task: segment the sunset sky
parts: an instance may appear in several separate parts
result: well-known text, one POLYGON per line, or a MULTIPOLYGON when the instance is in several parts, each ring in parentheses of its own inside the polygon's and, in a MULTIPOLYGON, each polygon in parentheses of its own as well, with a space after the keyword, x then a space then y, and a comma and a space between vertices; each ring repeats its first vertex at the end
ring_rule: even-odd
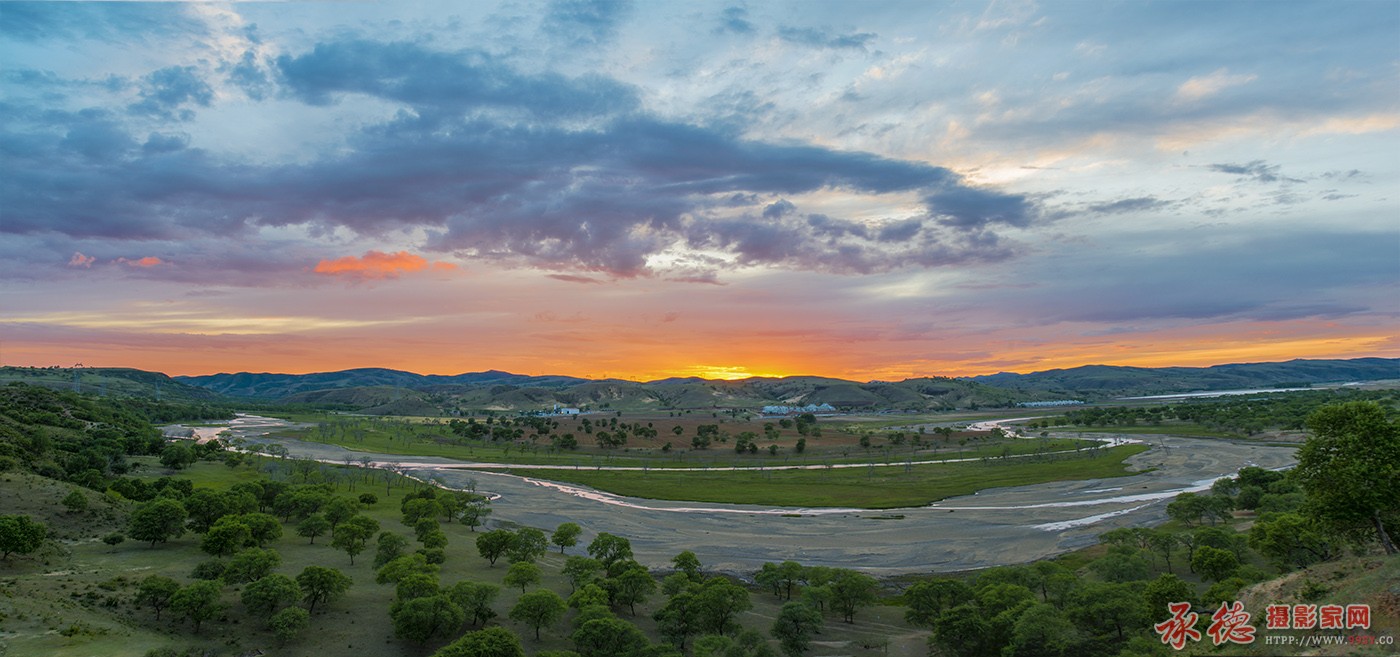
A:
POLYGON ((817 374, 862 380, 1040 370, 1094 363, 1154 366, 1400 355, 1400 2, 1393 2, 562 2, 0 3, 0 365, 125 366, 185 375, 243 371, 307 372, 378 366, 442 375, 485 370, 627 378, 817 374))

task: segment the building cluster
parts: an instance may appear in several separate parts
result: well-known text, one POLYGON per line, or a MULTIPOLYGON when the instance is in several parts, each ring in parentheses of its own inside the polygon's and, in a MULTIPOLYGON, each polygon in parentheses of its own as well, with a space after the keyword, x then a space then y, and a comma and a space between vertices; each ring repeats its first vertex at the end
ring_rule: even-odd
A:
POLYGON ((808 413, 834 413, 837 409, 829 404, 823 403, 821 404, 809 404, 801 407, 781 405, 772 405, 762 407, 761 413, 764 415, 784 415, 808 413))
POLYGON ((1033 408, 1054 407, 1081 405, 1085 403, 1083 400, 1053 400, 1051 401, 1022 402, 1015 404, 1019 407, 1033 408))

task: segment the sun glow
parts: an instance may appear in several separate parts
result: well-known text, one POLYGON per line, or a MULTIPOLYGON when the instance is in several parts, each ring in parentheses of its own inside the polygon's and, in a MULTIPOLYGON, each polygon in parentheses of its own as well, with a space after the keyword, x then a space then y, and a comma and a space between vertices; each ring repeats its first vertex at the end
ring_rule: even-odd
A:
POLYGON ((738 380, 756 377, 768 377, 775 378, 790 376, 790 374, 761 371, 754 371, 742 366, 692 365, 678 372, 675 376, 696 377, 714 380, 738 380))

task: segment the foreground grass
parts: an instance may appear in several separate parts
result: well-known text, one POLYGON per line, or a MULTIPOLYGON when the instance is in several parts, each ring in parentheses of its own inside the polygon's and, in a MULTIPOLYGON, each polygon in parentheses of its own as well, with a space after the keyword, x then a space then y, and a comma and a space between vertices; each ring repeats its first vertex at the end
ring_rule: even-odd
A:
POLYGON ((1095 458, 1085 455, 1051 461, 1023 459, 1002 462, 941 464, 907 467, 880 467, 812 470, 680 472, 657 470, 645 472, 628 471, 511 469, 511 474, 562 482, 581 484, 616 494, 653 499, 801 507, 847 507, 879 509, 921 506, 950 497, 970 494, 983 489, 1059 481, 1114 477, 1133 474, 1123 460, 1148 449, 1146 445, 1126 445, 1103 450, 1095 458))

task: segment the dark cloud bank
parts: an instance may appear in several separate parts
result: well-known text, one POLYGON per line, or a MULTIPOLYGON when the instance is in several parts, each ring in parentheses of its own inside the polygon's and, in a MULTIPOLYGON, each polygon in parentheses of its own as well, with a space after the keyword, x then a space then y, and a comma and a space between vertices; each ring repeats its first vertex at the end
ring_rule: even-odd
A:
MULTIPOLYGON (((1030 225, 1038 210, 1024 197, 971 186, 947 168, 797 143, 769 143, 746 139, 730 129, 661 120, 643 111, 636 89, 607 77, 520 72, 487 52, 438 50, 419 44, 346 38, 269 61, 247 56, 203 80, 193 68, 169 67, 128 82, 134 100, 122 110, 59 111, 21 101, 0 105, 8 120, 0 140, 9 173, 0 183, 7 214, 0 232, 130 240, 179 240, 246 235, 257 226, 345 227, 370 237, 408 228, 427 229, 429 249, 559 270, 590 271, 625 277, 652 274, 647 258, 676 247, 721 252, 743 264, 838 272, 869 272, 1004 258, 1010 252, 998 229, 1030 225), (297 164, 250 164, 191 147, 180 123, 211 101, 213 86, 241 85, 251 99, 284 98, 319 107, 371 96, 403 106, 396 117, 348 136, 347 147, 297 164), (790 199, 825 189, 869 197, 895 193, 922 199, 922 211, 877 225, 806 211, 790 199)), ((548 28, 578 39, 606 39, 626 9, 625 3, 555 3, 548 28)), ((24 33, 78 29, 33 19, 24 33)))

